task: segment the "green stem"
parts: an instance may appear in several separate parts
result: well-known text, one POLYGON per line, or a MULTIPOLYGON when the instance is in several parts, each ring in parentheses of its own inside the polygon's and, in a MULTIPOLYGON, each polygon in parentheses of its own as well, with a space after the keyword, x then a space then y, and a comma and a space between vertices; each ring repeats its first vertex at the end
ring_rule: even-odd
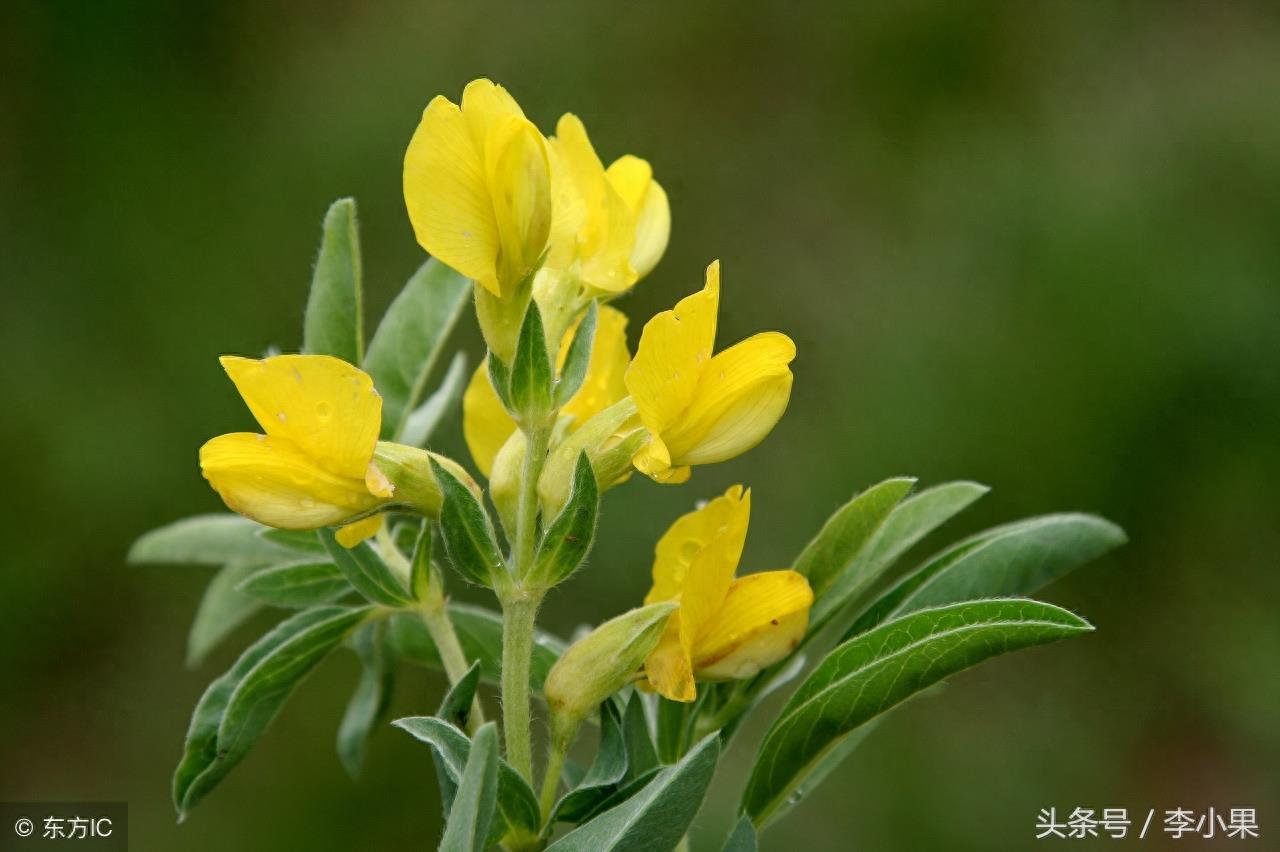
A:
POLYGON ((514 543, 513 558, 517 579, 526 576, 531 568, 536 544, 538 512, 538 481, 545 465, 551 429, 546 426, 538 426, 529 430, 522 470, 522 476, 517 507, 516 539, 514 543))
POLYGON ((501 680, 503 721, 507 759, 516 770, 532 784, 532 760, 529 680, 536 614, 542 594, 522 591, 506 595, 502 600, 503 616, 503 646, 501 680))
POLYGON ((545 820, 550 818, 551 810, 554 805, 561 775, 566 757, 566 749, 561 747, 559 743, 553 741, 549 748, 547 764, 540 797, 541 811, 545 820))
MULTIPOLYGON (((443 599, 436 603, 431 601, 423 605, 420 610, 422 619, 440 655, 450 685, 456 685, 466 674, 469 668, 466 657, 458 638, 443 599)), ((484 722, 483 710, 478 696, 473 698, 467 728, 473 734, 484 722)))

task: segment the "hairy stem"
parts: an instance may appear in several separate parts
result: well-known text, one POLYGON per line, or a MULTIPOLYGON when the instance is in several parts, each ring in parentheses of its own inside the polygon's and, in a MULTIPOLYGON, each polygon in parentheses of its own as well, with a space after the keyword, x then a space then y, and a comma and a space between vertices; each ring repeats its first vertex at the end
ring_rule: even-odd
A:
POLYGON ((548 426, 540 425, 529 430, 523 465, 517 509, 516 538, 513 547, 513 558, 517 579, 525 577, 531 569, 536 545, 538 513, 538 482, 546 461, 550 431, 548 426))
POLYGON ((541 600, 541 593, 518 592, 505 596, 502 601, 503 615, 503 646, 501 679, 503 720, 507 760, 532 785, 532 760, 529 680, 536 614, 541 600))
MULTIPOLYGON (((420 610, 422 619, 439 652, 450 685, 456 685, 466 674, 469 668, 466 657, 446 608, 442 599, 438 605, 424 605, 420 610)), ((479 696, 473 698, 467 727, 469 732, 474 733, 485 722, 479 696)))
POLYGON ((545 771, 540 800, 541 810, 545 820, 550 818, 551 810, 554 805, 561 775, 566 757, 566 750, 554 742, 549 746, 548 761, 545 771))

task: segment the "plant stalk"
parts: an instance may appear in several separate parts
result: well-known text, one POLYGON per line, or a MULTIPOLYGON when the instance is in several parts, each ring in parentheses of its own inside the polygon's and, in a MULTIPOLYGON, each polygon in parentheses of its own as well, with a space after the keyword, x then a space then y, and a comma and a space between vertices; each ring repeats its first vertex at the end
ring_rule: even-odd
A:
MULTIPOLYGON (((438 650, 450 685, 456 685, 466 674, 469 668, 467 660, 443 600, 437 605, 424 604, 420 610, 422 620, 438 650)), ((482 707, 478 695, 473 698, 467 726, 469 732, 473 734, 485 723, 482 707)))
POLYGON ((503 647, 501 676, 503 725, 506 744, 506 755, 513 768, 532 784, 532 760, 529 680, 536 614, 541 601, 541 593, 520 592, 503 598, 503 647))

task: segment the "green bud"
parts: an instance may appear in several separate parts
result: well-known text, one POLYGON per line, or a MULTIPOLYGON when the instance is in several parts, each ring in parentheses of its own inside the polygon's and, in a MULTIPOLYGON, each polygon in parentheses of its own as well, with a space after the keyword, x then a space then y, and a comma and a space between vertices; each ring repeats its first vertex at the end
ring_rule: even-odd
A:
POLYGON ((432 467, 432 460, 450 473, 474 494, 481 494, 477 484, 461 465, 444 456, 415 447, 389 442, 377 442, 373 460, 377 470, 385 480, 383 487, 390 486, 389 505, 407 508, 430 518, 439 518, 443 500, 443 492, 432 467))
MULTIPOLYGON (((609 454, 621 444, 616 434, 636 413, 635 403, 630 397, 626 397, 592 417, 556 446, 549 456, 539 480, 539 494, 545 516, 552 517, 560 512, 568 498, 574 470, 579 454, 585 451, 595 471, 601 492, 619 483, 630 468, 630 455, 626 456, 625 464, 619 469, 616 452, 609 454)), ((642 437, 630 451, 631 456, 643 441, 642 437)), ((622 441, 630 440, 630 433, 622 441)))
POLYGON ((677 608, 677 603, 666 601, 631 610, 601 625, 569 648, 552 667, 545 681, 544 692, 550 710, 553 736, 561 743, 568 743, 580 723, 605 699, 635 679, 645 660, 659 642, 670 616, 677 608))
POLYGON ((489 492, 504 527, 510 535, 515 533, 520 487, 527 444, 527 437, 517 429, 510 436, 494 458, 489 480, 489 492))

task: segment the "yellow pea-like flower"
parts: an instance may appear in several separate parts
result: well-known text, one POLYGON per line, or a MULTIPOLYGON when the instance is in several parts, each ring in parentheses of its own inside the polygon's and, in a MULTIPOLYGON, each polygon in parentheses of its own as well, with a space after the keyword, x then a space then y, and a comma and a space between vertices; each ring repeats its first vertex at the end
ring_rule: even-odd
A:
POLYGON ((459 106, 438 95, 428 105, 406 152, 403 178, 406 207, 419 243, 432 255, 478 283, 496 297, 508 296, 535 268, 546 250, 552 217, 550 173, 546 141, 505 89, 484 78, 467 84, 459 106))
MULTIPOLYGON (((627 395, 623 377, 630 362, 630 354, 626 342, 627 318, 622 312, 604 305, 599 310, 595 335, 586 375, 579 391, 561 408, 561 413, 573 416, 572 431, 596 414, 627 395)), ((463 396, 463 415, 464 436, 476 465, 487 478, 491 475, 495 458, 517 428, 515 423, 500 401, 489 380, 486 365, 482 363, 475 371, 463 396)), ((566 334, 559 351, 558 366, 562 367, 572 340, 572 334, 566 334)))
POLYGON ((735 578, 749 522, 751 492, 736 484, 706 505, 678 519, 657 544, 653 569, 653 585, 644 602, 677 601, 680 607, 668 622, 662 639, 645 661, 646 685, 672 700, 688 702, 696 698, 695 680, 712 681, 748 678, 785 657, 796 647, 806 631, 813 594, 805 576, 790 570, 763 572, 735 578))
MULTIPOLYGON (((381 399, 368 375, 341 359, 319 355, 281 355, 259 360, 225 355, 220 362, 266 434, 234 433, 211 438, 200 450, 200 463, 204 476, 232 510, 270 526, 287 529, 312 529, 341 523, 373 510, 393 496, 394 487, 372 462, 381 424, 381 399)), ((376 532, 381 522, 368 518, 342 531, 342 541, 349 546, 376 532)))
POLYGON ((574 278, 599 294, 616 294, 626 290, 651 271, 665 251, 670 231, 670 214, 666 191, 653 179, 650 163, 628 154, 605 168, 595 151, 579 117, 566 113, 558 122, 556 136, 550 139, 554 209, 551 245, 547 263, 550 268, 562 271, 572 269, 574 278))
POLYGON ((678 483, 687 480, 691 465, 714 463, 732 458, 758 445, 780 419, 788 403, 793 379, 789 365, 797 353, 791 338, 779 332, 766 332, 754 335, 713 356, 719 299, 719 261, 707 267, 704 289, 679 301, 674 309, 659 313, 644 326, 636 355, 625 376, 625 384, 635 402, 641 420, 652 437, 633 459, 635 467, 659 482, 678 483))

